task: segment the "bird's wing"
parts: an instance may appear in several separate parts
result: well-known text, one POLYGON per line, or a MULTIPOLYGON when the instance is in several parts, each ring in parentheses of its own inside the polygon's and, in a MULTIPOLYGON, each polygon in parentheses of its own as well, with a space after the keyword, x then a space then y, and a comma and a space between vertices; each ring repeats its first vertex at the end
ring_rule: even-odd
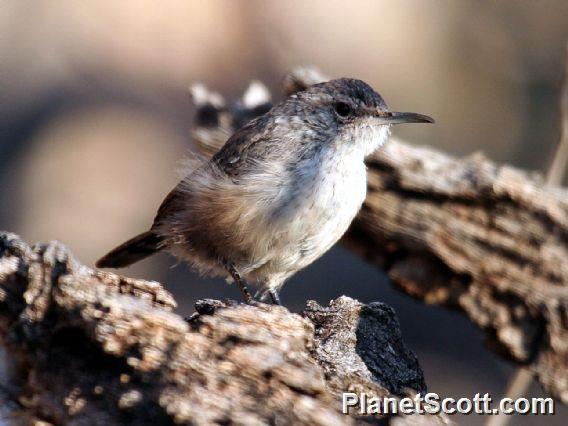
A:
MULTIPOLYGON (((253 120, 233 134, 211 160, 199 159, 190 166, 194 169, 208 170, 212 173, 223 173, 231 179, 237 186, 241 178, 252 175, 263 173, 270 162, 270 157, 279 157, 282 147, 278 138, 274 138, 274 133, 270 127, 270 119, 265 115, 253 120), (208 161, 211 167, 207 167, 208 161)), ((189 196, 188 187, 195 176, 190 170, 187 176, 169 193, 160 206, 154 220, 153 229, 161 224, 166 218, 170 217, 181 209, 189 196)))
POLYGON ((223 172, 233 179, 237 180, 244 175, 258 171, 259 164, 265 163, 266 159, 271 155, 275 155, 275 149, 278 142, 267 125, 269 121, 265 115, 253 120, 237 131, 229 138, 225 144, 214 156, 211 161, 223 172))
POLYGON ((183 197, 184 193, 182 190, 182 180, 175 188, 171 190, 162 202, 155 216, 152 228, 153 230, 157 227, 168 217, 179 210, 180 203, 183 203, 183 197))

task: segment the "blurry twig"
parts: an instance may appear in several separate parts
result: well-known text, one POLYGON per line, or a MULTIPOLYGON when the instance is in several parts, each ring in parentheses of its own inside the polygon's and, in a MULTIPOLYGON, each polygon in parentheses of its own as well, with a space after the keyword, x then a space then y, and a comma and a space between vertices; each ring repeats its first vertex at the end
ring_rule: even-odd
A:
MULTIPOLYGON (((560 138, 552 161, 546 175, 546 184, 560 187, 563 178, 568 160, 568 43, 567 41, 565 56, 565 66, 562 85, 561 84, 560 105, 561 127, 560 138)), ((512 399, 520 398, 525 395, 533 380, 534 372, 528 367, 523 366, 516 369, 509 382, 503 397, 508 397, 512 399)), ((491 418, 487 421, 487 426, 504 426, 508 424, 512 416, 499 413, 499 415, 491 418)))
MULTIPOLYGON (((503 398, 507 397, 513 400, 523 397, 533 380, 534 374, 530 367, 519 367, 512 376, 507 386, 506 391, 502 397, 503 398)), ((513 417, 513 415, 509 415, 499 412, 497 416, 490 417, 485 426, 506 426, 513 417)))
POLYGON ((565 62, 565 69, 560 100, 561 130, 560 139, 551 164, 547 172, 546 180, 549 185, 561 185, 568 160, 568 41, 566 45, 565 62))

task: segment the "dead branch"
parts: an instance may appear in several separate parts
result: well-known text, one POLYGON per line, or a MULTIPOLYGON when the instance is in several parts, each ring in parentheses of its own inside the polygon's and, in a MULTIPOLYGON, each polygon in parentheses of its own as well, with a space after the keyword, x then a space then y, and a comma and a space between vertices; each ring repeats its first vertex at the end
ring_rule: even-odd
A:
MULTIPOLYGON (((210 300, 198 301, 196 314, 185 320, 173 312, 175 301, 158 283, 126 278, 110 273, 90 269, 78 263, 61 244, 55 242, 30 247, 14 234, 0 233, 0 337, 6 352, 5 364, 11 366, 11 379, 0 394, 12 415, 23 420, 37 419, 57 424, 214 424, 275 424, 338 425, 359 423, 359 419, 339 413, 341 392, 363 390, 371 396, 404 395, 426 390, 423 375, 415 357, 402 343, 398 323, 391 308, 379 303, 366 306, 346 297, 339 298, 324 308, 311 301, 301 317, 279 306, 250 306, 210 300)), ((397 418, 397 423, 445 423, 443 416, 416 415, 397 418)))
MULTIPOLYGON (((487 340, 495 350, 518 363, 530 365, 547 392, 568 404, 568 262, 568 192, 557 187, 547 186, 541 176, 529 174, 506 165, 498 165, 478 154, 462 159, 456 159, 429 148, 414 147, 393 139, 368 161, 368 195, 362 210, 343 240, 344 244, 387 272, 398 288, 410 295, 426 302, 459 309, 486 332, 487 340)), ((207 139, 207 153, 217 149, 226 141, 218 137, 220 128, 226 135, 235 130, 229 116, 250 116, 256 106, 239 102, 229 109, 217 110, 204 90, 197 112, 193 136, 201 148, 207 139)), ((285 77, 283 86, 286 95, 328 78, 321 74, 302 67, 285 77)))
POLYGON ((499 352, 521 363, 531 363, 543 387, 555 397, 568 403, 568 324, 566 320, 568 304, 568 198, 566 193, 558 189, 547 189, 540 180, 507 166, 498 166, 478 155, 461 160, 457 160, 429 149, 412 147, 393 141, 369 162, 369 181, 368 196, 363 209, 353 225, 345 242, 369 260, 386 270, 395 284, 406 293, 430 303, 454 307, 463 310, 473 322, 486 331, 487 338, 499 352))

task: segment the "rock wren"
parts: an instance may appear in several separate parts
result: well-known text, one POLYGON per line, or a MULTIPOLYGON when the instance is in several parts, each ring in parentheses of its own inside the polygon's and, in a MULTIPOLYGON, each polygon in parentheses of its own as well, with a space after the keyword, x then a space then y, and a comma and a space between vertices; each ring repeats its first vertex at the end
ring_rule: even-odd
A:
POLYGON ((186 176, 169 194, 162 203, 150 229, 117 247, 97 262, 98 267, 125 267, 161 250, 167 250, 177 257, 188 262, 202 274, 225 277, 237 283, 247 304, 254 301, 245 283, 254 284, 260 289, 262 301, 269 295, 274 303, 280 303, 278 293, 286 279, 321 256, 341 238, 358 212, 366 196, 366 167, 363 160, 387 141, 391 125, 402 123, 433 123, 430 117, 416 113, 390 112, 381 96, 362 80, 343 78, 314 85, 288 97, 235 132, 211 159, 194 158, 190 162, 186 176))

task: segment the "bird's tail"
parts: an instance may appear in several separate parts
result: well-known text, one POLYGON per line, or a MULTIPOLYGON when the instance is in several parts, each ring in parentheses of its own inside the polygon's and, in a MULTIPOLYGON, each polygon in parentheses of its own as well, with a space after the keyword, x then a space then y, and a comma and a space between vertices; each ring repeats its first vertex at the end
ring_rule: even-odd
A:
POLYGON ((127 241, 115 248, 96 262, 96 267, 101 268, 119 268, 128 266, 141 260, 159 251, 163 248, 163 238, 152 231, 147 231, 136 236, 127 241))

